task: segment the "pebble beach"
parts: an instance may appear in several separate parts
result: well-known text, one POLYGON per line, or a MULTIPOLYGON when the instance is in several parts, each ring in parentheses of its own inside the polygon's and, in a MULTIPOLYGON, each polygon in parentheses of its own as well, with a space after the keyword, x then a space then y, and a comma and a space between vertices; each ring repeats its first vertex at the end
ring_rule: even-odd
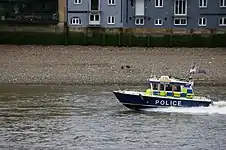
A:
POLYGON ((0 45, 0 84, 108 84, 141 85, 146 83, 146 79, 153 75, 169 75, 177 77, 184 77, 188 72, 193 62, 196 62, 198 67, 205 70, 206 74, 201 74, 196 77, 196 84, 226 84, 226 48, 143 48, 135 47, 131 48, 127 47, 111 47, 89 46, 34 46, 28 45, 24 46, 12 45, 0 45))

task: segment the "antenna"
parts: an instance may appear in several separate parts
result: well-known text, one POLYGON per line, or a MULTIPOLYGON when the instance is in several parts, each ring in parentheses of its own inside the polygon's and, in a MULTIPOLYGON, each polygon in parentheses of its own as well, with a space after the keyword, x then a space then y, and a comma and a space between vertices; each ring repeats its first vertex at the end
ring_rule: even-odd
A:
POLYGON ((162 64, 161 63, 161 67, 160 71, 161 75, 163 75, 162 70, 163 66, 162 68, 162 64))
POLYGON ((152 78, 153 76, 153 72, 155 68, 154 69, 155 65, 152 65, 151 76, 152 78))

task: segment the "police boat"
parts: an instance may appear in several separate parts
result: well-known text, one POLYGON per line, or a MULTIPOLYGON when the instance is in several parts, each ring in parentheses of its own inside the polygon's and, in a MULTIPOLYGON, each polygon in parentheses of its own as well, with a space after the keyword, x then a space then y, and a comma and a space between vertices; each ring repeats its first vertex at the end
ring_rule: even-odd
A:
POLYGON ((199 96, 195 95, 193 90, 194 80, 188 80, 190 81, 182 80, 178 79, 167 76, 162 76, 159 78, 153 77, 148 79, 148 88, 147 90, 142 92, 138 91, 129 91, 123 90, 113 91, 114 94, 121 103, 128 108, 136 110, 139 110, 149 108, 170 107, 201 107, 199 106, 207 107, 211 105, 212 104, 212 100, 208 99, 207 97, 199 96))

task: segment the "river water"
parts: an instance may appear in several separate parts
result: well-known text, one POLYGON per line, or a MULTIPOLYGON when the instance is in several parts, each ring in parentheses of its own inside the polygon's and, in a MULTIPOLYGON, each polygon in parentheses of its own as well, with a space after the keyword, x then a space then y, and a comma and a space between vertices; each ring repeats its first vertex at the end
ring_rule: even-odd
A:
MULTIPOLYGON (((30 86, 0 85, 0 149, 79 149, 87 150, 92 149, 104 150, 108 149, 115 150, 133 149, 168 150, 190 150, 207 149, 226 150, 226 87, 197 87, 196 90, 210 96, 215 101, 213 106, 206 108, 178 108, 150 109, 143 112, 137 112, 128 109, 121 105, 111 92, 117 87, 109 86, 30 86)), ((132 87, 138 89, 143 87, 132 87)), ((130 87, 120 87, 124 89, 130 87)))

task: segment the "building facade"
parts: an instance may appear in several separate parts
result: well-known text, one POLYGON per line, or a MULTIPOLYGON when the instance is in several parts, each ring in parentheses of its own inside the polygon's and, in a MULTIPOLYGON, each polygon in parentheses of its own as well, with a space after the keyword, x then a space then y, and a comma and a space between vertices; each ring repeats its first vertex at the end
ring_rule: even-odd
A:
POLYGON ((121 2, 124 0, 68 0, 67 6, 68 22, 69 25, 74 26, 86 27, 91 26, 100 26, 105 28, 109 28, 114 27, 112 28, 122 27, 123 25, 122 7, 123 3, 121 2))
POLYGON ((55 0, 42 1, 38 0, 1 0, 0 3, 0 23, 4 24, 13 25, 17 24, 26 25, 57 25, 59 22, 59 17, 58 13, 59 11, 58 7, 59 5, 57 1, 55 0))
POLYGON ((145 28, 198 28, 226 28, 226 0, 67 0, 67 11, 68 25, 78 27, 99 26, 105 28, 112 28, 125 27, 134 28, 138 27, 145 28))

